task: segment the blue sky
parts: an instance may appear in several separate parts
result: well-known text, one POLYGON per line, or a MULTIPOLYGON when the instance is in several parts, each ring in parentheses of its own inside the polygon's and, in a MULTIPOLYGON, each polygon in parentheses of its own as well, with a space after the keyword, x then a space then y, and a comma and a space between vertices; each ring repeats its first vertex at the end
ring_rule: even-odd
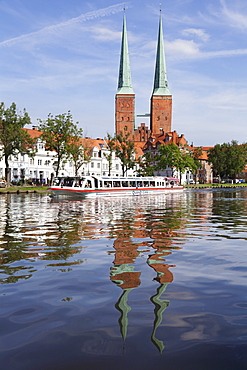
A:
MULTIPOLYGON (((82 0, 0 0, 0 100, 8 106, 14 101, 20 111, 25 107, 32 119, 32 123, 36 126, 38 118, 45 120, 50 112, 54 115, 71 111, 74 119, 84 131, 84 136, 97 137, 105 137, 107 132, 114 134, 115 96, 117 88, 123 13, 123 3, 109 0, 86 1, 82 0)), ((241 143, 247 141, 247 4, 246 0, 168 0, 161 5, 162 11, 168 81, 170 90, 173 96, 173 116, 172 129, 185 136, 189 143, 196 145, 213 146, 217 143, 229 142, 233 139, 241 143)), ((148 113, 153 85, 160 3, 152 0, 134 0, 125 2, 133 90, 136 95, 136 114, 148 113)), ((138 125, 147 119, 137 118, 138 125)))

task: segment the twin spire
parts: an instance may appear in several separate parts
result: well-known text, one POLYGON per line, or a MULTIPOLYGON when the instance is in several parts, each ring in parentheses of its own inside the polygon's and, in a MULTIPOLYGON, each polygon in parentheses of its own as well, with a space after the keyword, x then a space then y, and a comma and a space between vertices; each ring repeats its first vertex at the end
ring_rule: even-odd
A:
POLYGON ((127 32, 126 25, 126 17, 124 12, 123 24, 122 41, 121 48, 120 63, 119 74, 118 87, 117 94, 134 94, 132 87, 131 77, 130 64, 128 48, 127 32))
MULTIPOLYGON (((170 95, 170 92, 168 86, 166 67, 164 47, 164 43, 162 25, 162 17, 160 14, 159 26, 158 39, 156 57, 156 62, 154 82, 153 95, 170 95)), ((118 87, 117 94, 134 94, 132 87, 130 65, 127 36, 126 21, 126 17, 124 12, 123 24, 122 41, 121 48, 120 65, 119 72, 118 87)))

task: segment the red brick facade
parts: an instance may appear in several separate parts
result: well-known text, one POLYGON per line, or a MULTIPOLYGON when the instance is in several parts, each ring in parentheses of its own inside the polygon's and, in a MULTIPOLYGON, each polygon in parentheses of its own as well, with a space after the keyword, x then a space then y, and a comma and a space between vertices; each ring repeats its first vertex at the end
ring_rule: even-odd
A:
POLYGON ((115 103, 115 132, 117 135, 121 133, 120 132, 124 133, 128 133, 130 134, 130 138, 132 138, 134 133, 135 115, 135 95, 133 94, 116 94, 115 103))
POLYGON ((162 131, 166 133, 167 132, 171 132, 172 112, 172 96, 161 96, 153 95, 151 98, 151 107, 150 128, 152 134, 156 135, 161 133, 162 131))

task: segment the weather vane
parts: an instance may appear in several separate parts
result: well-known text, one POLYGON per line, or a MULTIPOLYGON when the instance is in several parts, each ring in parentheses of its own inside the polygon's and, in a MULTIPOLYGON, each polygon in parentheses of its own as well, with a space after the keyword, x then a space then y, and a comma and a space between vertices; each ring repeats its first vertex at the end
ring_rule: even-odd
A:
POLYGON ((162 4, 162 3, 159 3, 160 7, 160 13, 162 10, 161 8, 162 4))

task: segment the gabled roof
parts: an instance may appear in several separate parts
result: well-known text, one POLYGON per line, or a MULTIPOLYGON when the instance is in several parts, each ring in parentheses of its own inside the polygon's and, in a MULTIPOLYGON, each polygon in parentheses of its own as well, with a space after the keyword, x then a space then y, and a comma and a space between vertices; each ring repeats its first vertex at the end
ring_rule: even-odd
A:
POLYGON ((23 128, 23 130, 25 130, 30 136, 30 137, 34 139, 35 138, 37 138, 41 136, 42 132, 38 130, 35 128, 31 129, 23 128))

